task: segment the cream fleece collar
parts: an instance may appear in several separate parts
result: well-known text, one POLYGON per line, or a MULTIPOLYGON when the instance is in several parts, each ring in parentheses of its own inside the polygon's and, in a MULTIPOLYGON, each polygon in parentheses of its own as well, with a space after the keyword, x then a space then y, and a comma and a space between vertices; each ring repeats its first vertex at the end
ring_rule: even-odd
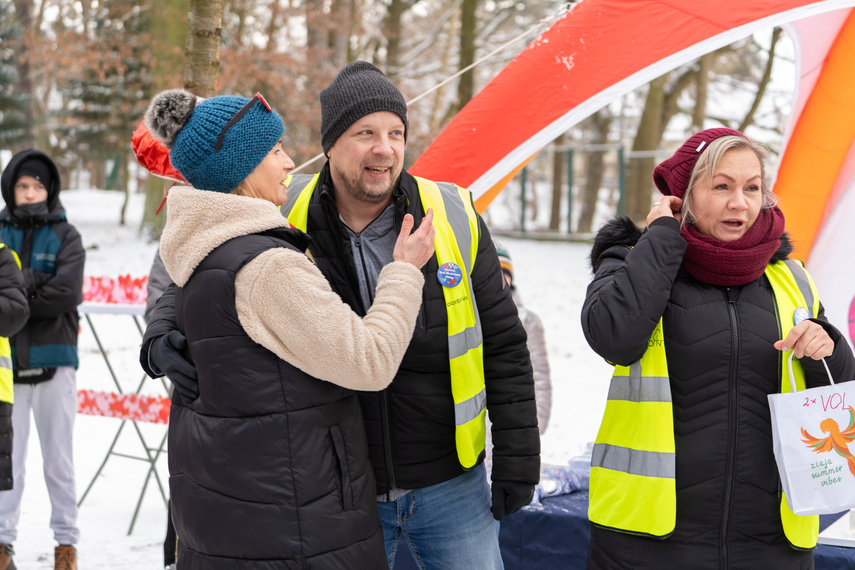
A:
POLYGON ((217 247, 230 239, 290 225, 277 206, 266 200, 184 187, 174 187, 169 192, 167 202, 167 221, 161 238, 160 251, 165 266, 172 280, 179 286, 184 286, 192 275, 196 267, 217 247))

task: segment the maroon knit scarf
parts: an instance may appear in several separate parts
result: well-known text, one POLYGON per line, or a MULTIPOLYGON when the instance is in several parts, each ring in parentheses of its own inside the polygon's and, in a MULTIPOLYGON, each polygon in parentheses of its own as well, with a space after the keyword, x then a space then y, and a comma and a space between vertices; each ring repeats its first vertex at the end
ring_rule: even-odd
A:
POLYGON ((730 242, 724 242, 702 234, 688 223, 681 229, 681 234, 688 244, 683 260, 683 265, 694 278, 709 284, 721 286, 738 286, 752 282, 763 274, 768 263, 780 246, 780 239, 785 227, 784 215, 778 207, 762 209, 756 221, 741 239, 730 242))

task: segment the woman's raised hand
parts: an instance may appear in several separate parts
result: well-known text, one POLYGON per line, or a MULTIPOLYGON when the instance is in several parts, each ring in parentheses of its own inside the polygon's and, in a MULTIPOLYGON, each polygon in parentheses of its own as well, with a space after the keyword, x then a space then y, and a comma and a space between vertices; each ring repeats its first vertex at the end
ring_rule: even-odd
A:
POLYGON ((650 213, 647 215, 646 220, 648 227, 654 219, 666 216, 672 217, 682 222, 681 206, 682 208, 682 199, 674 196, 659 196, 651 207, 650 213))
POLYGON ((433 218, 433 210, 429 208, 417 231, 411 233, 415 221, 411 214, 405 214, 393 253, 393 260, 411 263, 420 269, 431 258, 434 252, 434 244, 435 230, 432 224, 433 218))
POLYGON ((817 360, 832 355, 834 348, 834 342, 822 326, 810 320, 804 320, 791 329, 787 337, 774 343, 775 348, 785 352, 792 348, 796 358, 808 357, 817 360))

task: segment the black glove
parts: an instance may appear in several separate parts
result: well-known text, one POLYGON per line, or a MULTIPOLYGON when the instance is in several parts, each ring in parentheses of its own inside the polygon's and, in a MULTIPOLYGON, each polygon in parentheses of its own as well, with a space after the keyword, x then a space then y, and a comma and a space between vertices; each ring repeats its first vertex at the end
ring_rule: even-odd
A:
POLYGON ((513 514, 523 507, 531 503, 535 485, 514 481, 492 480, 492 504, 491 511, 495 520, 499 521, 506 515, 513 514))
POLYGON ((152 341, 149 347, 149 360, 154 366, 167 376, 184 400, 189 403, 199 397, 199 387, 197 371, 192 363, 184 357, 181 351, 187 348, 186 338, 179 330, 172 330, 167 334, 152 341))

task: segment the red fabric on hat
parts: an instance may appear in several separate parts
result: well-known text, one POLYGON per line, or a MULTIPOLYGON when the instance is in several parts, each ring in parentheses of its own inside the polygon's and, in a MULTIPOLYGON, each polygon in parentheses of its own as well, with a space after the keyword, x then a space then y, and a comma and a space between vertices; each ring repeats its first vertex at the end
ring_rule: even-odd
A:
POLYGON ((138 162, 154 175, 185 184, 189 184, 178 171, 172 165, 169 156, 169 150, 161 143, 152 136, 142 120, 135 130, 132 136, 132 147, 138 162))
POLYGON ((698 158, 712 141, 727 135, 736 135, 747 139, 744 134, 730 128, 711 128, 699 132, 691 137, 677 150, 673 156, 659 164, 654 170, 653 175, 654 183, 663 195, 672 195, 682 199, 687 189, 693 168, 698 158))

